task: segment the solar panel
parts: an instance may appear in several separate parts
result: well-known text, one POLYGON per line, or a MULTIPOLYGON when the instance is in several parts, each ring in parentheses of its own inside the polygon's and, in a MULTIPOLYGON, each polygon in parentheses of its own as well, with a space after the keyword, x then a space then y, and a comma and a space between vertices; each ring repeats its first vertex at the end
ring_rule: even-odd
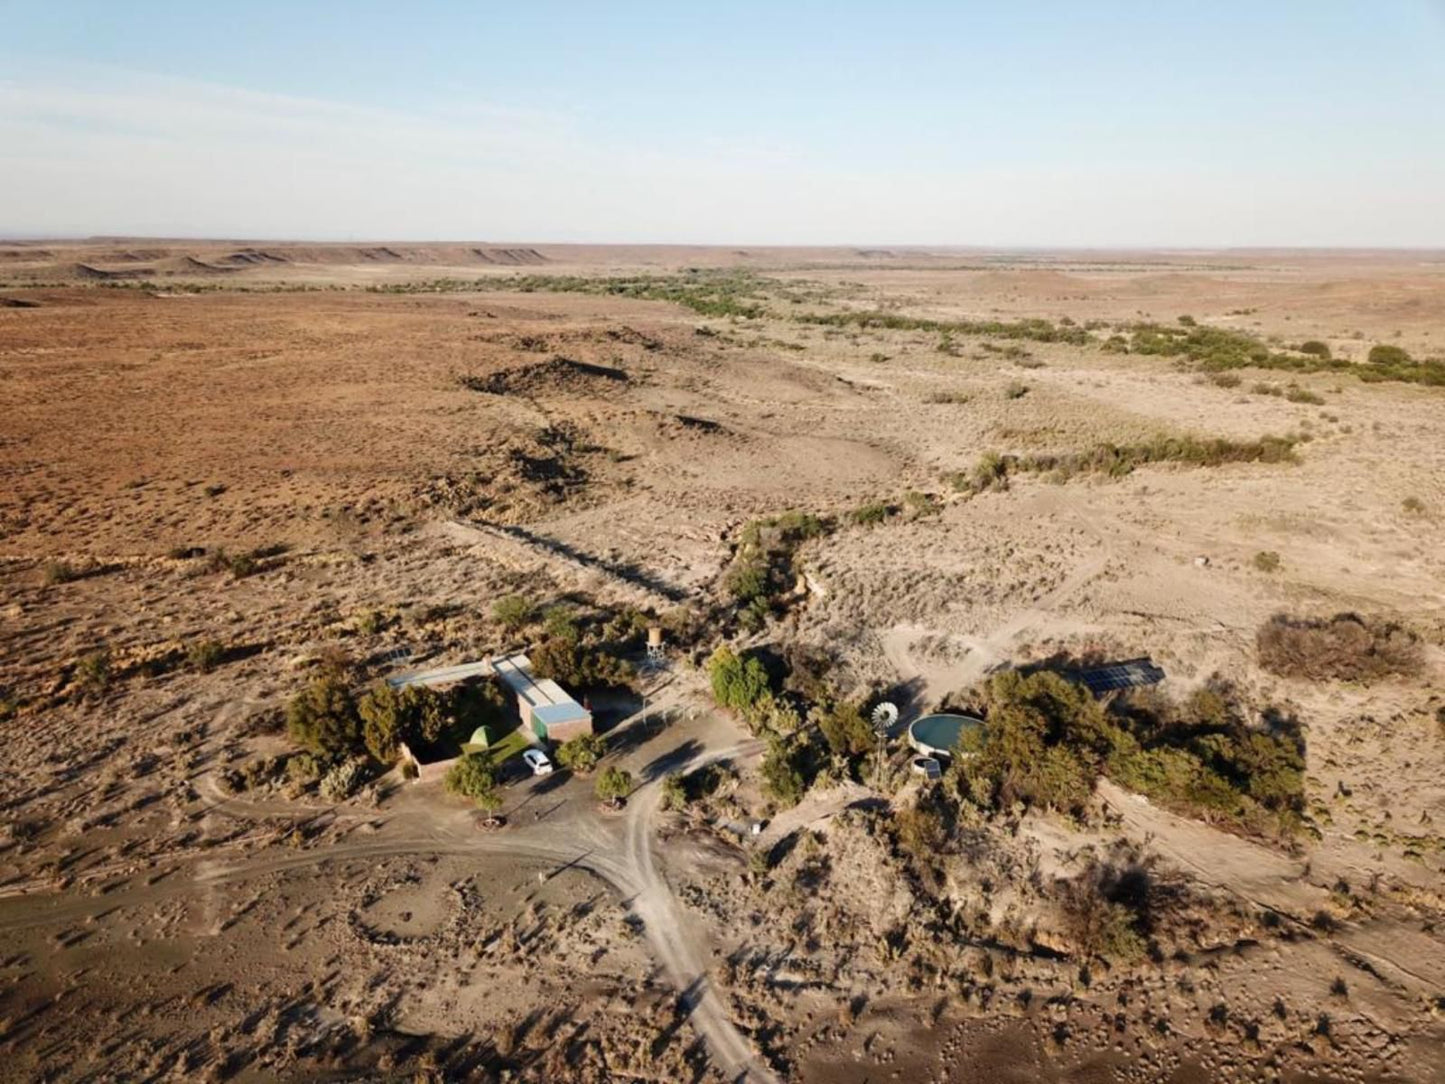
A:
POLYGON ((1124 689, 1157 684, 1165 678, 1165 672, 1146 657, 1108 666, 1095 668, 1079 672, 1073 678, 1084 685, 1096 696, 1124 689))

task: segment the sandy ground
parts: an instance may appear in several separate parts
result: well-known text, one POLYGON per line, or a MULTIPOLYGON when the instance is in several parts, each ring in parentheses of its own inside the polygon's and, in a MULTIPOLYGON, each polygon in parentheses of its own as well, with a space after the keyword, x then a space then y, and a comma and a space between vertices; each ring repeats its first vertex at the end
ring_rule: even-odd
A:
POLYGON ((314 246, 112 242, 0 247, 0 297, 34 304, 0 306, 0 371, 9 410, 0 437, 0 691, 6 703, 0 881, 0 1035, 7 1079, 350 1079, 370 1074, 589 1079, 1445 1080, 1445 919, 1440 647, 1445 621, 1445 424, 1441 389, 1259 372, 1226 389, 1166 360, 1032 341, 1012 360, 967 337, 946 354, 933 334, 708 317, 662 302, 547 292, 366 293, 362 286, 434 279, 744 266, 842 307, 879 308, 934 318, 1176 319, 1321 340, 1356 360, 1378 341, 1437 356, 1445 339, 1445 261, 1427 254, 727 251, 529 246, 314 246), (600 813, 585 779, 519 782, 508 789, 509 828, 489 834, 440 790, 387 780, 335 808, 273 790, 224 795, 218 773, 288 749, 274 722, 315 652, 338 644, 379 674, 393 648, 443 663, 516 645, 490 618, 491 602, 509 591, 660 611, 710 602, 744 521, 792 508, 836 514, 913 489, 935 494, 939 513, 841 529, 799 551, 811 593, 760 639, 825 647, 853 690, 897 685, 906 710, 928 708, 997 667, 1063 652, 1153 656, 1180 692, 1219 674, 1306 721, 1310 811, 1319 836, 1293 852, 1179 819, 1105 783, 1098 824, 1082 828, 1031 815, 978 845, 948 876, 958 907, 975 905, 980 881, 1069 869, 1085 849, 1130 838, 1192 886, 1202 918, 1167 958, 1081 980, 1077 962, 1056 957, 1025 888, 1013 902, 1035 945, 938 943, 914 897, 855 809, 870 798, 849 788, 816 793, 752 844, 727 826, 768 815, 751 776, 760 750, 737 724, 708 710, 699 675, 677 657, 668 727, 623 723, 611 754, 643 783, 623 815, 600 813), (1298 464, 1143 468, 1118 481, 1025 479, 965 501, 942 480, 986 451, 1060 450, 1165 432, 1236 437, 1307 432, 1298 464), (1254 629, 1276 611, 1378 613, 1408 624, 1426 643, 1426 676, 1362 687, 1275 679, 1254 664, 1254 629), (660 774, 719 756, 743 773, 732 811, 710 823, 658 810, 660 774), (750 849, 810 837, 762 881, 749 872, 750 849), (111 664, 105 695, 81 700, 82 659, 106 649, 111 664), (1325 405, 1249 393, 1254 380, 1297 381, 1325 405), (193 551, 257 552, 255 573, 238 578, 193 551), (198 639, 223 643, 224 661, 207 673, 184 661, 198 639), (1258 551, 1279 553, 1278 572, 1253 567, 1258 551))

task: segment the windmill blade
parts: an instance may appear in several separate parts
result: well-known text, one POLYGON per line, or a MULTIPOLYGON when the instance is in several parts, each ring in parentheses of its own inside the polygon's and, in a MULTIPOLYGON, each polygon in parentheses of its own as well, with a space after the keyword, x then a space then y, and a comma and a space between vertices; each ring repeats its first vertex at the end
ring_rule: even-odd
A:
POLYGON ((898 721, 899 713, 897 706, 890 702, 882 702, 873 709, 871 717, 874 728, 878 731, 884 731, 890 728, 898 721))

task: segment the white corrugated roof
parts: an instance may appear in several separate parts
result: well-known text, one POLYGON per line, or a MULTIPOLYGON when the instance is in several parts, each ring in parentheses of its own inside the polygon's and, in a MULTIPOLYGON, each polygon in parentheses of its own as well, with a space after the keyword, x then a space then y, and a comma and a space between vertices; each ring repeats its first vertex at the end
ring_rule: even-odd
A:
POLYGON ((415 685, 430 686, 451 684, 479 676, 490 676, 494 671, 493 661, 485 660, 431 670, 396 676, 387 679, 387 683, 395 689, 415 685))
POLYGON ((517 654, 503 658, 494 659, 492 664, 496 675, 513 691, 535 709, 551 706, 574 706, 577 702, 552 679, 538 679, 533 675, 529 658, 524 654, 517 654))

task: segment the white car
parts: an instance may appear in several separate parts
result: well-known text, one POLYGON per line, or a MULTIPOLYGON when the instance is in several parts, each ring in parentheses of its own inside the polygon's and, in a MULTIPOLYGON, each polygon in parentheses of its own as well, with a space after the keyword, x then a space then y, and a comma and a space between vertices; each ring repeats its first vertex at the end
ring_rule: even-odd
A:
POLYGON ((551 774, 554 766, 544 752, 537 748, 528 748, 522 754, 523 760, 529 767, 534 775, 541 776, 551 774))

